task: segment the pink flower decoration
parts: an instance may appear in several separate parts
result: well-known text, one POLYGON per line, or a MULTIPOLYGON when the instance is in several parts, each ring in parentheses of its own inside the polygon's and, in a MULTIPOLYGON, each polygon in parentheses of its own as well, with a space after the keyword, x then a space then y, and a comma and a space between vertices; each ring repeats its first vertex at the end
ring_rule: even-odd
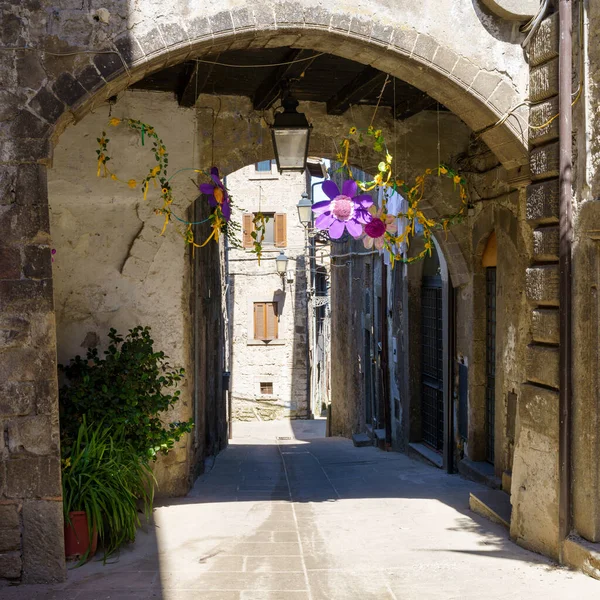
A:
POLYGON ((331 239, 339 239, 346 229, 354 238, 359 238, 363 231, 363 225, 369 223, 372 218, 367 209, 374 203, 368 194, 360 194, 356 182, 352 180, 344 181, 342 192, 332 180, 326 180, 322 186, 323 191, 330 199, 313 204, 312 210, 318 215, 315 221, 315 227, 320 230, 328 230, 331 239))
POLYGON ((396 217, 389 215, 383 215, 383 208, 376 210, 373 206, 369 211, 373 216, 371 222, 365 225, 364 229, 363 242, 365 248, 372 249, 374 245, 377 250, 381 250, 384 248, 385 236, 386 233, 393 234, 397 233, 396 217))

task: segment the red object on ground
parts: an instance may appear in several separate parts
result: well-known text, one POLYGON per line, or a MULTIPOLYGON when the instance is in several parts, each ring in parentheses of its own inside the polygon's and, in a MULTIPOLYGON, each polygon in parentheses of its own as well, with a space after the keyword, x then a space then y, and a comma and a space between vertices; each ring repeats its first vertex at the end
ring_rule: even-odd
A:
POLYGON ((98 533, 94 529, 92 542, 90 548, 90 544, 87 515, 84 511, 75 511, 68 514, 72 524, 65 523, 64 535, 65 543, 65 554, 67 559, 78 559, 84 556, 89 549, 88 559, 94 556, 97 548, 97 543, 98 533))

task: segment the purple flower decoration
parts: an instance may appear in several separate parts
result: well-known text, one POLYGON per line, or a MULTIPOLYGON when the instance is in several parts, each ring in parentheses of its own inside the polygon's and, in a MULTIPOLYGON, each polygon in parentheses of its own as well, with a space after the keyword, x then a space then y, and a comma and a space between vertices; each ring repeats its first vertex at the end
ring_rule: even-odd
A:
POLYGON ((227 191, 219 176, 219 172, 217 167, 212 167, 210 173, 213 183, 200 184, 200 192, 210 197, 209 198, 209 205, 213 207, 220 206, 225 221, 229 221, 231 214, 231 209, 229 196, 227 191))
POLYGON ((363 232, 363 225, 368 223, 372 220, 372 216, 367 209, 373 205, 373 199, 367 194, 358 195, 358 187, 355 181, 349 180, 344 182, 341 194, 338 187, 332 180, 326 180, 322 186, 324 193, 331 199, 315 203, 311 209, 318 215, 315 221, 316 228, 322 230, 329 230, 329 234, 332 239, 340 239, 346 228, 353 237, 358 238, 363 232))

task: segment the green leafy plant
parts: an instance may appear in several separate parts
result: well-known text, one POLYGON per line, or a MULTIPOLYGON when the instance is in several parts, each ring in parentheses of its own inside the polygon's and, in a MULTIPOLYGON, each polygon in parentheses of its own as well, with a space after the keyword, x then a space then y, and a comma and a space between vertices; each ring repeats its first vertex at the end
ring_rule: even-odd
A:
POLYGON ((79 428, 69 454, 62 462, 63 505, 66 523, 70 523, 69 514, 74 511, 86 511, 90 540, 95 529, 104 546, 105 559, 125 542, 134 541, 137 528, 141 525, 138 509, 140 502, 146 518, 151 517, 155 480, 147 461, 136 453, 130 442, 126 440, 123 429, 110 430, 103 421, 93 426, 84 418, 79 428))
POLYGON ((257 261, 259 265, 262 255, 262 245, 266 232, 266 224, 270 219, 270 217, 266 216, 261 212, 259 212, 254 215, 252 220, 253 226, 253 230, 250 234, 253 240, 253 248, 252 252, 257 255, 257 261))
POLYGON ((164 352, 155 351, 149 327, 138 326, 130 330, 124 338, 111 328, 108 335, 110 343, 102 358, 96 349, 88 349, 86 359, 77 356, 66 366, 58 365, 68 381, 60 390, 61 426, 61 440, 64 456, 69 454, 85 417, 91 425, 102 421, 109 430, 122 430, 125 440, 129 442, 136 454, 145 458, 156 459, 158 453, 166 454, 183 435, 191 431, 193 420, 163 424, 162 416, 179 400, 180 390, 171 391, 184 377, 185 369, 170 367, 164 352))

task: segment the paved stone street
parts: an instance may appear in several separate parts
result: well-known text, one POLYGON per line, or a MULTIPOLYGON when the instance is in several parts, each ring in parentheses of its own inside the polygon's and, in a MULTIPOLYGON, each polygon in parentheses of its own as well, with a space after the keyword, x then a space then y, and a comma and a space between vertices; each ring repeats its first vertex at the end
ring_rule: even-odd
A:
POLYGON ((170 500, 155 510, 155 525, 140 534, 136 543, 105 567, 100 560, 70 571, 68 583, 54 586, 0 587, 1 600, 119 600, 126 599, 199 600, 386 600, 515 599, 519 598, 582 599, 600 597, 600 582, 562 568, 511 543, 504 529, 468 511, 468 493, 479 486, 396 453, 387 453, 371 448, 355 448, 349 440, 323 437, 324 421, 235 424, 235 441, 217 459, 213 469, 199 479, 187 499, 170 500))

